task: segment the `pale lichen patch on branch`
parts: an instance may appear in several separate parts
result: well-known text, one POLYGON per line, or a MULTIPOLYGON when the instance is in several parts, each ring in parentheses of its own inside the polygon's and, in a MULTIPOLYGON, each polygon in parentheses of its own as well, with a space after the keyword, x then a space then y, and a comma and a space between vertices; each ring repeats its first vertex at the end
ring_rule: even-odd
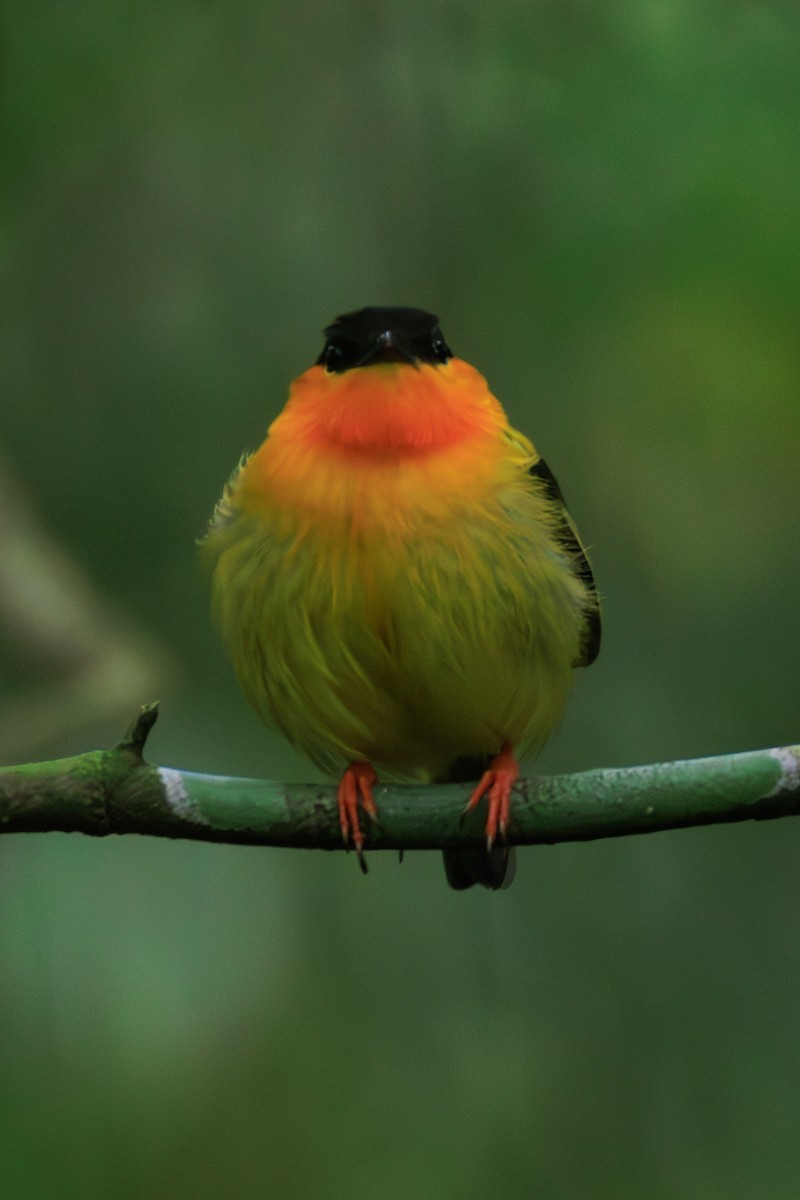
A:
POLYGON ((771 797, 786 791, 794 791, 800 788, 800 746, 776 747, 767 752, 778 762, 780 768, 780 776, 771 790, 766 794, 765 798, 771 797))
POLYGON ((171 811, 179 818, 197 824, 210 825, 209 821, 202 814, 189 796, 181 772, 177 769, 165 767, 157 767, 157 773, 162 785, 166 802, 171 811))

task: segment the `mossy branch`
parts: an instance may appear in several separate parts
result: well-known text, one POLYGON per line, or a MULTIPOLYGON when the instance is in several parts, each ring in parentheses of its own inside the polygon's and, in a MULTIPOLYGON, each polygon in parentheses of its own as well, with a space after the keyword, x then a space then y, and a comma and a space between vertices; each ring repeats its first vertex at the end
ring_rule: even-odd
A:
MULTIPOLYGON (((115 748, 53 761, 0 768, 0 832, 80 832, 97 836, 127 833, 220 842, 342 850, 334 786, 273 783, 261 780, 205 775, 146 763, 142 756, 147 736, 157 717, 157 705, 147 705, 115 748)), ((649 832, 710 823, 772 818, 800 814, 800 745, 701 759, 524 779, 516 786, 508 841, 517 844, 551 843, 649 832)), ((480 844, 484 819, 479 811, 460 822, 469 784, 431 786, 395 785, 376 789, 381 826, 366 823, 367 849, 427 849, 480 844)))

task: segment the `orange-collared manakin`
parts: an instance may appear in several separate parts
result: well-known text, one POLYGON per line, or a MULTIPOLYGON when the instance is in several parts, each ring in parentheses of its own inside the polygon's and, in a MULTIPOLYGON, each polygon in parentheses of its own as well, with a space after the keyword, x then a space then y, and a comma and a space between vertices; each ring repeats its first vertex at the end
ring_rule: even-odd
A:
POLYGON ((225 488, 204 543, 212 563, 214 608, 244 694, 262 717, 275 724, 323 770, 339 777, 338 806, 344 841, 353 843, 363 865, 361 811, 376 816, 373 786, 378 776, 426 782, 479 778, 467 808, 488 797, 485 850, 446 849, 447 880, 455 887, 500 887, 509 869, 505 840, 518 754, 539 750, 562 715, 574 667, 593 662, 601 640, 599 606, 591 568, 556 481, 530 441, 512 428, 480 372, 450 351, 436 317, 413 307, 366 308, 340 317, 329 326, 319 360, 292 384, 287 402, 258 451, 245 458, 225 488))

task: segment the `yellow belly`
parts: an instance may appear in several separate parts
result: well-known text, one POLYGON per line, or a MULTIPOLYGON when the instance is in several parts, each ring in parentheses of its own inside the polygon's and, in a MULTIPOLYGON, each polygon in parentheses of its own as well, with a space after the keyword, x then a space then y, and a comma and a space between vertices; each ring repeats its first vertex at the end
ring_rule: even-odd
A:
POLYGON ((444 778, 456 758, 496 753, 505 740, 521 752, 539 748, 561 716, 578 648, 585 595, 570 565, 551 537, 541 499, 520 483, 459 506, 458 512, 407 508, 393 522, 291 523, 284 510, 230 508, 209 535, 208 550, 215 560, 213 588, 218 618, 243 691, 262 717, 276 724, 322 768, 335 774, 351 759, 368 759, 386 774, 423 780, 444 778))

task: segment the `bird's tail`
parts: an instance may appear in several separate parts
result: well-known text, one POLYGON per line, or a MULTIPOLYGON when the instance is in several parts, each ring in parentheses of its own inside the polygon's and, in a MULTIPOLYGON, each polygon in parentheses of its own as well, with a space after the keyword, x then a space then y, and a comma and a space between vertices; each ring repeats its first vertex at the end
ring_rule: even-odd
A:
MULTIPOLYGON (((444 867, 448 884, 455 890, 464 890, 477 884, 492 890, 509 887, 513 880, 516 868, 516 856, 513 848, 497 840, 489 851, 486 846, 463 848, 448 848, 443 850, 444 867)), ((469 782, 479 780, 489 762, 489 755, 460 758, 452 765, 447 778, 448 782, 469 782)))

